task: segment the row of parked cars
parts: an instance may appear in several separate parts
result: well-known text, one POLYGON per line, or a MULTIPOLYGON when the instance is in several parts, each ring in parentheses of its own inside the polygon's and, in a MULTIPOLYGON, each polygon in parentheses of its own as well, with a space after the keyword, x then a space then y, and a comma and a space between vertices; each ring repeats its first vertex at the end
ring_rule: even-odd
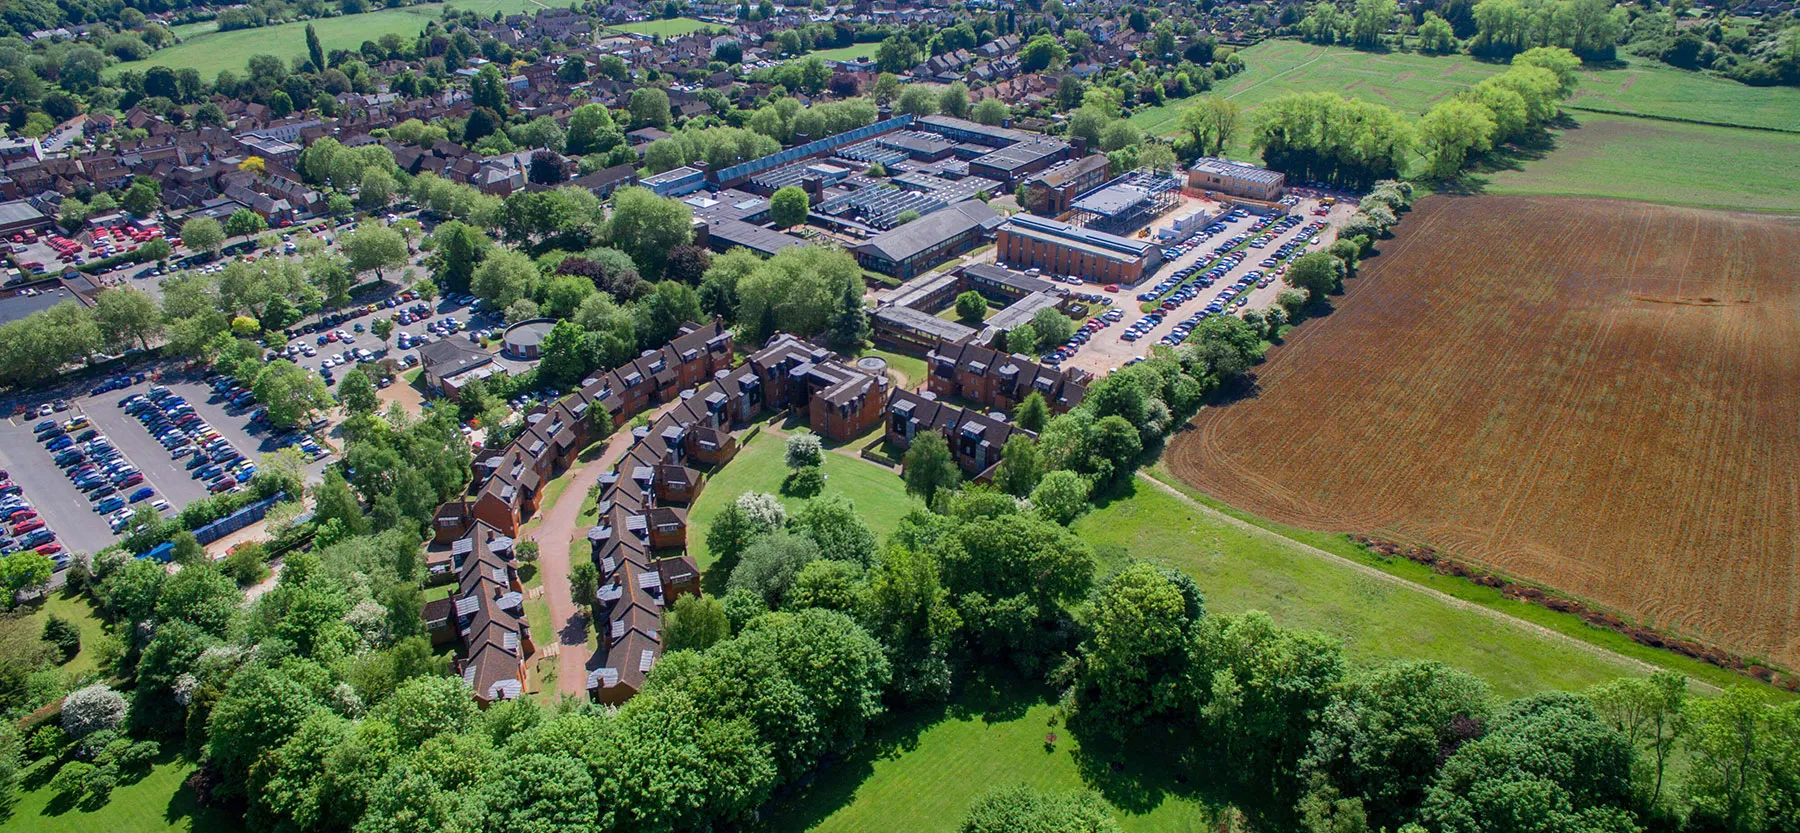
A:
POLYGON ((78 416, 64 423, 48 420, 39 423, 34 429, 55 463, 91 501, 90 508, 105 519, 114 534, 123 533, 139 504, 147 502, 159 512, 169 509, 169 504, 156 496, 155 489, 145 482, 145 476, 84 416, 78 416))
MULTIPOLYGON (((240 488, 254 474, 256 467, 200 416, 186 399, 159 384, 144 394, 134 394, 119 402, 122 408, 141 422, 169 452, 171 459, 187 458, 186 468, 195 479, 205 483, 208 491, 215 494, 240 488)), ((246 397, 249 392, 240 390, 246 397)))
POLYGON ((30 549, 51 558, 59 570, 67 566, 68 557, 56 540, 56 536, 24 496, 22 487, 11 479, 8 472, 0 469, 0 523, 0 553, 10 554, 30 549))

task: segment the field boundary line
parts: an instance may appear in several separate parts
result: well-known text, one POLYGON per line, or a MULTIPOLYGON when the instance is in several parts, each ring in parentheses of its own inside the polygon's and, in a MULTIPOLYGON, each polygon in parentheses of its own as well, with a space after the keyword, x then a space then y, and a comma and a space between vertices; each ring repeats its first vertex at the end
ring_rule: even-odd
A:
POLYGON ((1723 122, 1682 117, 1600 108, 1564 102, 1561 106, 1565 109, 1591 113, 1666 122, 1776 133, 1790 135, 1800 134, 1800 129, 1723 122))
MULTIPOLYGON (((1539 635, 1619 665, 1645 672, 1668 670, 1663 666, 1625 655, 1561 632, 1443 592, 1310 545, 1220 511, 1198 501, 1143 471, 1139 471, 1136 476, 1174 498, 1198 513, 1262 538, 1276 540, 1302 553, 1350 568, 1365 576, 1421 594, 1454 608, 1470 611, 1515 628, 1539 635)), ((1712 694, 1724 693, 1717 685, 1683 674, 1690 685, 1712 694)))

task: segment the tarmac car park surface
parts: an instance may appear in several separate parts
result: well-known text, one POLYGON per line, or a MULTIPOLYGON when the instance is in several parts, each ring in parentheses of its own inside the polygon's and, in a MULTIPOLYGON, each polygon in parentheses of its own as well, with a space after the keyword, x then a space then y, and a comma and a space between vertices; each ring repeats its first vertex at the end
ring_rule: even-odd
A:
POLYGON ((1077 293, 1101 294, 1114 299, 1110 306, 1090 304, 1089 318, 1114 317, 1115 322, 1097 329, 1062 365, 1104 374, 1148 353, 1180 324, 1206 308, 1230 286, 1253 271, 1263 271, 1267 285, 1253 284, 1239 296, 1247 299, 1245 305, 1231 310, 1264 309, 1272 305, 1281 291, 1288 288, 1273 268, 1258 265, 1284 243, 1297 239, 1314 220, 1327 223, 1315 236, 1320 240, 1295 254, 1327 248, 1335 238, 1335 228, 1355 212, 1354 204, 1340 200, 1322 216, 1312 213, 1320 207, 1318 199, 1306 196, 1288 209, 1301 223, 1277 234, 1270 228, 1271 240, 1264 248, 1242 247, 1245 257, 1207 288, 1198 288, 1193 298, 1185 301, 1133 341, 1120 339, 1130 325, 1145 317, 1139 296, 1186 267, 1214 262, 1214 250, 1240 234, 1253 238, 1260 236, 1249 231, 1257 218, 1255 214, 1222 221, 1224 228, 1205 238, 1198 234, 1191 239, 1199 242, 1166 262, 1137 285, 1108 289, 1089 284, 1072 290, 1077 293))

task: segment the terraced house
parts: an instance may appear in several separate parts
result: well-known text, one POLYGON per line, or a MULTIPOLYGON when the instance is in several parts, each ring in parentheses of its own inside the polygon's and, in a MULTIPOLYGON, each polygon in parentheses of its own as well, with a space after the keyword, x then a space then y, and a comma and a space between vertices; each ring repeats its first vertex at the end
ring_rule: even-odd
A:
POLYGON ((989 408, 1011 410, 1032 393, 1038 392, 1055 413, 1066 412, 1080 403, 1091 375, 1077 369, 1061 369, 1042 365, 1023 355, 1006 353, 971 343, 941 343, 926 356, 929 366, 928 389, 941 398, 959 397, 989 408))
POLYGON ((534 649, 523 607, 524 588, 517 573, 513 539, 486 523, 476 522, 466 536, 454 542, 446 558, 430 558, 428 568, 434 573, 455 572, 457 585, 453 595, 428 602, 421 613, 434 646, 460 644, 464 650, 457 669, 479 703, 484 706, 498 700, 516 698, 524 692, 526 674, 524 662, 534 649))
POLYGON ((976 481, 983 482, 991 480, 1006 441, 1017 433, 1035 438, 1035 434, 1010 423, 1001 416, 944 402, 934 393, 896 390, 889 399, 886 439, 901 448, 909 448, 915 437, 926 431, 934 431, 944 436, 958 465, 976 481))
POLYGON ((733 354, 733 337, 720 321, 707 324, 684 324, 679 335, 659 350, 650 350, 627 364, 592 379, 575 392, 526 415, 524 433, 504 448, 476 459, 474 481, 465 497, 442 505, 434 518, 434 540, 442 544, 462 538, 477 520, 512 536, 521 523, 539 509, 542 487, 568 467, 578 453, 591 442, 650 407, 672 401, 680 393, 730 366, 733 354))

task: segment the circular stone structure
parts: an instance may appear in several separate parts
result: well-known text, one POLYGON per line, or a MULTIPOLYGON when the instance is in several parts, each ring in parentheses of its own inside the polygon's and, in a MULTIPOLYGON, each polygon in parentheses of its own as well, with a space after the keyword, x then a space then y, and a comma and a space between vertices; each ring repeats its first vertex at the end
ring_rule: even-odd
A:
POLYGON ((855 367, 859 370, 872 376, 879 378, 885 377, 888 366, 887 360, 874 356, 866 356, 855 360, 855 367))
POLYGON ((536 359, 540 357, 541 345, 555 325, 555 319, 541 318, 522 321, 507 328, 503 334, 503 351, 510 356, 523 359, 536 359))

